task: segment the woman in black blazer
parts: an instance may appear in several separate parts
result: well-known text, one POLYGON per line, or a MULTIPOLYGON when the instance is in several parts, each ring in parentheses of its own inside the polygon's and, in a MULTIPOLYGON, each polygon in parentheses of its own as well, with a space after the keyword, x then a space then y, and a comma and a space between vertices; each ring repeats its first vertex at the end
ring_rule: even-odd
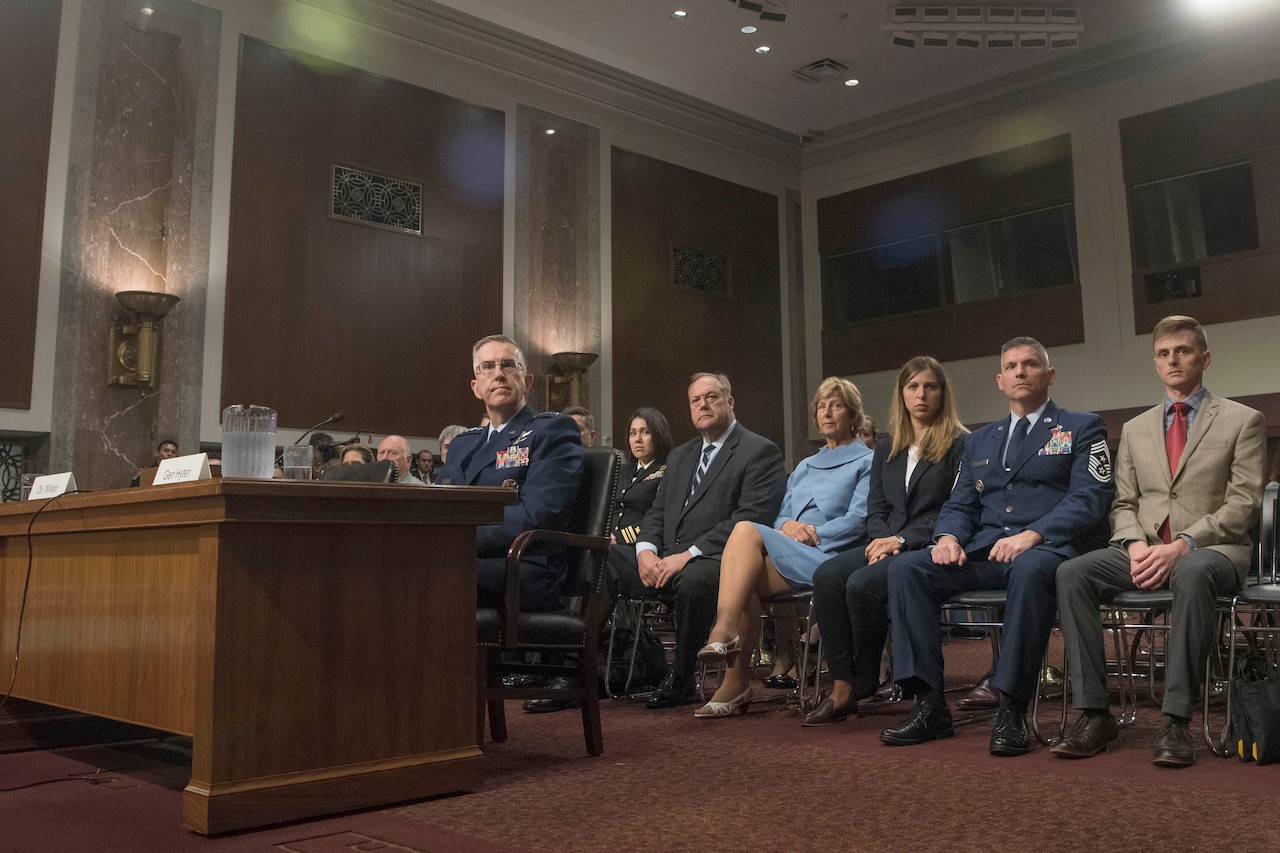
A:
POLYGON ((803 726, 829 725, 857 714, 857 700, 873 695, 879 683, 881 657, 887 633, 887 576, 893 555, 924 547, 932 541, 934 523, 955 482, 968 431, 958 419, 953 393, 941 364, 931 356, 919 356, 908 361, 900 371, 891 407, 889 433, 877 443, 871 469, 867 529, 869 543, 828 560, 817 569, 814 578, 814 608, 834 685, 832 693, 804 718, 803 726))
POLYGON ((628 421, 627 460, 619 470, 618 500, 612 540, 614 544, 634 548, 644 516, 654 501, 660 480, 666 469, 666 459, 672 447, 672 438, 667 420, 661 412, 651 407, 641 407, 632 413, 628 421))

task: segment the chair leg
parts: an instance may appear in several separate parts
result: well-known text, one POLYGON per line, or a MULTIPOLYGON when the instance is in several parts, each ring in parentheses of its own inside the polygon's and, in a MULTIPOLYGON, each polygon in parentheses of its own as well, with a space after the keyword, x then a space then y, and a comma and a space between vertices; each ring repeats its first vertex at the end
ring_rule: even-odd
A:
POLYGON ((485 728, 489 657, 487 649, 479 647, 476 652, 476 692, 476 744, 481 747, 485 741, 485 728))
POLYGON ((580 704, 587 750, 590 756, 597 756, 603 753, 603 740, 600 713, 596 648, 590 643, 586 643, 579 657, 580 666, 579 670, 580 688, 585 692, 580 704))

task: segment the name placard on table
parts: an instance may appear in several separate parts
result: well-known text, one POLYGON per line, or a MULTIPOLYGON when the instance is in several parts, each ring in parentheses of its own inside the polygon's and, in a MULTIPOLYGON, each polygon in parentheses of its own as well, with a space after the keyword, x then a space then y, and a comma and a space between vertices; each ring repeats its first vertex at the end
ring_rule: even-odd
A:
POLYGON ((43 475, 36 478, 33 483, 27 499, 31 500, 52 498, 77 489, 72 471, 43 475))
POLYGON ((211 474, 207 453, 199 453, 162 460, 159 464, 152 485, 197 481, 211 479, 211 474))

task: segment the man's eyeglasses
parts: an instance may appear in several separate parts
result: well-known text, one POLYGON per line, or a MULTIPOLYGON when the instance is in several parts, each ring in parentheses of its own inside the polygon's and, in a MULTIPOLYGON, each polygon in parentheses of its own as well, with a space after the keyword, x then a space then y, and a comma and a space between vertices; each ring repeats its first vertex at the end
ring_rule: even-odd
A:
POLYGON ((489 376, 494 374, 500 370, 502 373, 512 373, 523 369, 523 365, 516 360, 509 358, 498 361, 481 361, 475 367, 475 372, 477 376, 489 376))

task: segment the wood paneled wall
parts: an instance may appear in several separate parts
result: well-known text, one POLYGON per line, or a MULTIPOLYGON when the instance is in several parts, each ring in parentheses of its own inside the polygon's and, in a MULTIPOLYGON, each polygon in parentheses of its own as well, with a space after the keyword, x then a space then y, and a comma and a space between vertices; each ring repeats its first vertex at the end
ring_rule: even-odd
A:
POLYGON ((0 408, 29 409, 31 405, 44 208, 61 8, 60 0, 4 0, 0 5, 0 153, 0 295, 0 341, 3 353, 3 368, 0 372, 0 408))
POLYGON ((222 405, 253 402, 278 409, 281 426, 304 428, 339 410, 347 414, 343 429, 432 436, 449 423, 474 424, 481 409, 469 390, 471 343, 501 329, 504 114, 429 91, 246 39, 242 42, 237 96, 222 391, 222 405), (330 218, 332 164, 336 163, 423 184, 423 234, 418 236, 330 218))
MULTIPOLYGON (((1063 135, 825 198, 817 202, 819 250, 822 254, 877 245, 1073 199, 1074 193, 1069 136, 1063 135)), ((846 375, 895 369, 911 357, 926 353, 946 361, 996 354, 1003 342, 1017 335, 1031 335, 1050 347, 1084 341, 1081 295, 1077 284, 989 300, 952 305, 822 330, 823 373, 846 375)))
POLYGON ((1280 209, 1274 202, 1280 194, 1280 80, 1274 80, 1121 120, 1120 125, 1123 167, 1126 186, 1249 159, 1252 165, 1259 248, 1200 261, 1202 295, 1148 304, 1146 297, 1143 273, 1134 271, 1132 282, 1136 334, 1149 333, 1160 319, 1171 314, 1191 314, 1205 325, 1280 314, 1280 287, 1280 209))
POLYGON ((738 418, 749 428, 784 446, 778 205, 776 196, 616 148, 612 149, 613 391, 616 442, 624 443, 629 413, 641 405, 655 406, 668 417, 677 444, 695 435, 689 416, 686 379, 696 371, 721 371, 730 377, 738 418), (678 289, 672 285, 672 244, 729 257, 731 294, 727 299, 678 289))

